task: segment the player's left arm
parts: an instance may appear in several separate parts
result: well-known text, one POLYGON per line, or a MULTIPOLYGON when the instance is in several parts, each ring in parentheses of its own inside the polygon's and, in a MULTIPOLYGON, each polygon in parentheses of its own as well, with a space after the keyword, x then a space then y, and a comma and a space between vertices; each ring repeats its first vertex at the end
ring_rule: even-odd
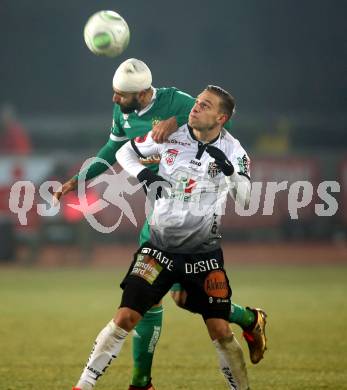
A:
POLYGON ((230 192, 234 200, 234 201, 238 203, 244 207, 248 207, 250 202, 251 193, 250 160, 249 156, 240 144, 238 144, 231 156, 231 162, 235 169, 234 175, 229 178, 225 178, 229 186, 230 192))
POLYGON ((225 176, 226 181, 234 201, 244 206, 248 207, 250 200, 251 189, 250 174, 250 161, 248 155, 238 142, 232 154, 228 156, 221 150, 211 145, 206 148, 206 150, 215 160, 216 164, 225 176))
POLYGON ((164 142, 168 139, 170 135, 174 133, 179 127, 188 122, 188 117, 192 107, 193 107, 195 100, 193 97, 186 93, 179 90, 174 90, 171 101, 168 108, 169 112, 169 118, 160 122, 152 128, 152 136, 154 141, 158 143, 164 142))

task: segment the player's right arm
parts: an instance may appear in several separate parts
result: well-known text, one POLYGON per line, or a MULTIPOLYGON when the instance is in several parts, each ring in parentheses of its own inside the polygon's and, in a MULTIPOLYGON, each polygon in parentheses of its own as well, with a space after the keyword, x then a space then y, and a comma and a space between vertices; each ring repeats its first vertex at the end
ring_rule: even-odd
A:
POLYGON ((163 144, 159 144, 153 141, 152 132, 149 132, 148 134, 142 137, 138 137, 128 142, 120 148, 116 155, 117 160, 122 167, 131 175, 137 178, 143 185, 144 190, 147 195, 152 188, 152 184, 156 183, 158 184, 155 189, 156 198, 161 197, 163 187, 169 185, 163 178, 144 166, 139 162, 139 158, 145 158, 154 154, 161 154, 163 150, 163 144))
POLYGON ((118 162, 126 172, 127 172, 132 176, 137 177, 140 172, 146 169, 150 170, 143 165, 138 158, 144 158, 148 157, 152 155, 156 155, 161 154, 163 148, 163 144, 159 144, 153 141, 152 132, 149 133, 141 137, 137 137, 126 143, 118 150, 116 154, 116 158, 118 162))
MULTIPOLYGON (((105 145, 99 150, 95 158, 87 168, 83 171, 76 174, 69 180, 65 183, 62 186, 58 191, 53 194, 53 202, 58 202, 62 195, 64 195, 71 191, 75 190, 77 188, 79 175, 84 174, 85 170, 87 170, 86 177, 87 181, 92 179, 105 172, 108 168, 108 166, 100 161, 101 158, 109 163, 107 164, 113 165, 116 161, 116 152, 129 140, 120 126, 119 127, 114 119, 113 122, 109 139, 105 145)), ((114 117, 116 116, 114 113, 114 117)))

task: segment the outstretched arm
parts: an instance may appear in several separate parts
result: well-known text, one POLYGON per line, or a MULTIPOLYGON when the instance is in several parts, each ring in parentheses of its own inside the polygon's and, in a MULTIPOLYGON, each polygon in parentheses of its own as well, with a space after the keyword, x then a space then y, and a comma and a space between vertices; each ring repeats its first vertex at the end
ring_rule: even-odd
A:
MULTIPOLYGON (((116 161, 116 153, 126 141, 121 141, 117 142, 109 139, 107 143, 99 150, 96 157, 97 157, 106 161, 112 166, 116 161)), ((62 186, 60 189, 53 194, 53 201, 58 202, 62 196, 76 189, 78 184, 78 178, 81 172, 79 172, 66 182, 62 186)), ((108 169, 107 165, 95 159, 87 169, 86 180, 90 180, 103 173, 108 169)))

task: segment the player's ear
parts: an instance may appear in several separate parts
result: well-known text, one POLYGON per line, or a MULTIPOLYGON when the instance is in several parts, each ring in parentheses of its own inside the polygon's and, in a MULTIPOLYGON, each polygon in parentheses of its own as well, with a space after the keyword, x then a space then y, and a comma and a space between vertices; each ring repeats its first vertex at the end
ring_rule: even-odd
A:
POLYGON ((141 91, 136 94, 137 99, 142 100, 143 100, 146 94, 146 91, 144 90, 141 91))
POLYGON ((218 117, 217 119, 218 123, 222 126, 228 121, 228 115, 224 113, 221 113, 218 117))

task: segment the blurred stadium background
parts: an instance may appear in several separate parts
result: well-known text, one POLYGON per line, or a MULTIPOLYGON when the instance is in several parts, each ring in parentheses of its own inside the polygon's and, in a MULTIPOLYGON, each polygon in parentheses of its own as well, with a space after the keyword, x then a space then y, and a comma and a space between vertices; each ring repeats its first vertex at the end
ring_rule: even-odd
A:
MULTIPOLYGON (((39 217, 35 207, 28 214, 28 226, 21 226, 16 215, 10 212, 8 203, 11 186, 19 180, 31 180, 36 188, 35 203, 43 203, 37 189, 46 180, 65 181, 78 171, 82 162, 95 154, 107 140, 112 117, 112 79, 115 68, 126 58, 135 57, 144 60, 152 69, 155 86, 173 86, 195 95, 206 85, 211 83, 223 86, 236 97, 237 107, 233 133, 245 147, 252 159, 252 176, 255 181, 286 181, 309 180, 316 187, 322 180, 339 181, 342 190, 332 195, 339 201, 336 215, 318 218, 314 211, 314 203, 322 203, 315 190, 313 201, 299 212, 299 220, 291 220, 288 211, 288 192, 284 191, 276 198, 274 215, 264 217, 260 211, 251 217, 237 217, 234 212, 224 217, 224 241, 229 265, 239 264, 241 280, 257 283, 258 264, 283 264, 283 272, 292 277, 293 284, 304 288, 315 274, 327 268, 326 279, 317 277, 329 290, 340 279, 338 291, 326 301, 332 316, 336 315, 334 303, 341 301, 340 322, 346 322, 346 304, 342 298, 347 292, 347 100, 346 1, 306 0, 302 2, 264 0, 206 2, 202 0, 164 2, 65 0, 58 2, 43 0, 30 1, 0 0, 0 31, 3 41, 0 57, 0 270, 4 295, 8 296, 3 337, 9 337, 7 330, 19 323, 9 308, 13 304, 21 312, 22 299, 12 301, 14 291, 9 281, 17 278, 7 268, 32 265, 39 266, 120 266, 123 271, 136 245, 137 233, 144 217, 141 196, 128 197, 139 225, 134 227, 126 217, 112 234, 101 234, 92 229, 79 213, 65 205, 76 200, 73 194, 65 199, 59 214, 53 217, 39 217), (127 20, 132 33, 129 47, 118 59, 108 59, 94 56, 86 48, 82 34, 84 23, 91 14, 100 9, 114 9, 127 20), (310 273, 301 264, 311 264, 310 273)), ((241 290, 250 301, 276 309, 276 287, 271 296, 266 294, 267 283, 260 283, 260 291, 241 290)), ((120 211, 111 205, 96 215, 101 224, 109 227, 119 219, 120 211)), ((327 388, 342 389, 347 381, 345 377, 332 388, 317 384, 298 387, 277 383, 277 388, 286 389, 327 388)), ((294 297, 289 293, 281 297, 290 302, 295 316, 295 303, 300 306, 300 296, 294 297)), ((91 200, 102 196, 104 187, 98 184, 90 193, 91 200)), ((21 270, 22 280, 35 280, 34 273, 21 270)), ((32 287, 24 282, 15 288, 26 294, 32 287)), ((303 301, 308 305, 321 299, 319 293, 303 301)), ((275 279, 283 274, 281 269, 270 270, 275 279)), ((0 384, 0 389, 12 389, 11 384, 0 384)), ((50 291, 47 284, 37 294, 50 291)), ((260 380, 260 389, 269 388, 260 380)), ((84 350, 81 362, 88 355, 84 350)))

